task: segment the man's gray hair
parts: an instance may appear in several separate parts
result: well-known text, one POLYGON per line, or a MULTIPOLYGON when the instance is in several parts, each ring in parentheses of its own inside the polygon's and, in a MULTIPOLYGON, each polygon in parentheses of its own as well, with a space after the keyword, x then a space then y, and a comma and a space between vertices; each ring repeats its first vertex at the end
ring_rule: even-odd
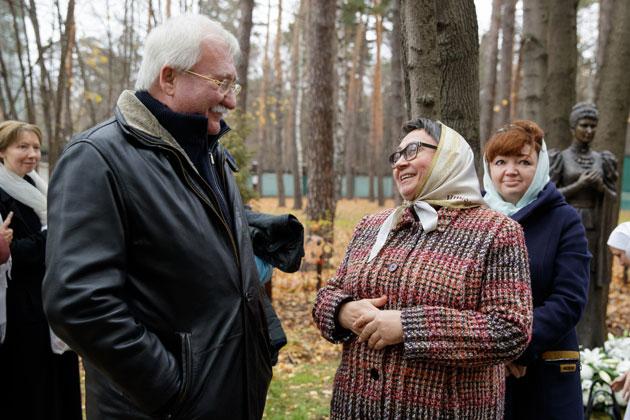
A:
POLYGON ((161 69, 164 65, 168 65, 178 70, 187 70, 197 63, 201 54, 201 43, 206 39, 214 39, 218 42, 225 43, 235 62, 239 59, 240 49, 236 38, 219 23, 201 15, 192 15, 188 14, 170 18, 153 29, 146 38, 143 59, 137 75, 136 90, 148 90, 158 77, 161 69))
POLYGON ((441 135, 441 123, 437 121, 428 118, 421 117, 405 122, 402 127, 403 137, 413 131, 418 129, 422 129, 426 131, 435 141, 439 143, 441 135))

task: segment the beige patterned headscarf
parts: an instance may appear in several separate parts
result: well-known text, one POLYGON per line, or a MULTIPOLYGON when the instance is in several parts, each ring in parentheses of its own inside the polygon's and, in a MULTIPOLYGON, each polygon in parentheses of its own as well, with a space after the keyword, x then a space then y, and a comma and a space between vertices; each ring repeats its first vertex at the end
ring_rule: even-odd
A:
POLYGON ((423 228, 427 233, 437 229, 438 217, 435 207, 464 208, 477 207, 484 204, 474 164, 474 156, 473 151, 461 135, 449 127, 440 122, 441 128, 441 134, 438 146, 426 175, 418 187, 418 192, 414 200, 405 202, 389 215, 379 230, 376 241, 371 251, 368 261, 376 257, 384 245, 390 232, 398 223, 405 209, 412 208, 418 216, 423 228))

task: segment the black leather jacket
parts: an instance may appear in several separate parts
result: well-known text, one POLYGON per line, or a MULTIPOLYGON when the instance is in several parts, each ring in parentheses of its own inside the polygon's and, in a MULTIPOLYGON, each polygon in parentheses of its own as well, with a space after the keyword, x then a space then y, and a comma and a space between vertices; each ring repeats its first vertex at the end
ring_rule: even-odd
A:
POLYGON ((118 100, 115 117, 77 136, 64 152, 53 174, 49 189, 47 269, 43 287, 44 307, 53 330, 85 359, 88 376, 88 418, 109 418, 254 419, 262 416, 271 373, 268 335, 251 243, 241 200, 225 151, 218 150, 219 172, 233 212, 234 226, 232 230, 217 210, 217 204, 212 192, 179 146, 132 93, 126 90, 118 100))

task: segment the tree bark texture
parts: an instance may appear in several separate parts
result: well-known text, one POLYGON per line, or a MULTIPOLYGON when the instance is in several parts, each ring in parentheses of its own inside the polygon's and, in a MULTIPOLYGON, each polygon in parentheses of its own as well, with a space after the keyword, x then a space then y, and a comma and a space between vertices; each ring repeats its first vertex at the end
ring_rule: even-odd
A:
MULTIPOLYGON (((441 78, 437 35, 436 12, 436 0, 400 0, 401 29, 403 44, 402 55, 405 86, 405 94, 407 114, 407 119, 423 116, 429 118, 435 119, 439 118, 441 109, 440 96, 441 78)), ((444 7, 443 3, 440 3, 440 8, 444 7)))
POLYGON ((480 96, 480 137, 482 145, 489 138, 492 132, 496 86, 496 82, 498 55, 498 44, 499 32, 501 21, 501 10, 502 0, 493 0, 492 5, 491 25, 487 34, 486 45, 483 60, 483 78, 480 96))
POLYGON ((290 157, 293 176, 293 188, 294 194, 293 209, 297 210, 302 208, 302 182, 301 171, 299 163, 299 155, 298 138, 300 131, 297 123, 298 119, 300 84, 300 70, 301 56, 300 44, 302 28, 304 28, 304 7, 305 1, 300 1, 299 11, 292 29, 290 82, 291 90, 290 104, 287 115, 287 131, 288 135, 291 140, 291 148, 292 152, 290 157))
POLYGON ((345 134, 346 140, 345 163, 346 198, 350 199, 354 199, 354 185, 355 175, 357 168, 357 152, 358 110, 361 95, 362 95, 363 86, 362 82, 364 66, 364 54, 366 30, 366 26, 361 15, 355 28, 355 36, 352 63, 349 77, 348 88, 346 112, 347 116, 346 121, 346 129, 345 134))
POLYGON ((544 110, 547 67, 547 35, 548 11, 547 0, 523 0, 523 71, 521 109, 520 118, 527 119, 534 121, 544 130, 546 126, 546 120, 544 110))
POLYGON ((237 66, 237 75, 242 88, 238 98, 238 107, 244 114, 247 110, 248 78, 248 73, 250 49, 250 40, 253 23, 253 18, 254 0, 239 0, 240 14, 240 23, 239 27, 238 40, 241 53, 240 59, 237 66))
MULTIPOLYGON (((402 51, 401 24, 400 19, 399 0, 391 1, 391 13, 393 24, 392 28, 390 45, 391 53, 391 83, 389 99, 389 105, 391 116, 388 133, 390 142, 386 145, 392 150, 395 150, 400 143, 401 129, 406 115, 405 106, 405 102, 403 96, 403 90, 402 51)), ((403 202, 399 193, 398 195, 396 184, 392 177, 392 188, 395 204, 399 205, 403 202)))
MULTIPOLYGON (((334 124, 334 109, 327 100, 310 100, 309 105, 308 134, 309 132, 308 156, 309 164, 307 218, 313 222, 321 222, 320 235, 329 241, 333 242, 333 228, 335 211, 334 190, 333 146, 334 124)), ((311 2, 308 27, 310 32, 308 50, 309 57, 307 95, 311 98, 334 98, 334 59, 335 18, 336 0, 321 0, 311 2)))
POLYGON ((572 138, 569 125, 569 116, 576 97, 575 90, 577 59, 577 38, 576 25, 578 0, 555 0, 548 3, 549 19, 547 34, 547 49, 553 53, 548 55, 546 98, 545 114, 546 118, 546 140, 548 146, 560 149, 564 149, 570 145, 572 138))
POLYGON ((511 90, 513 70, 514 44, 514 36, 515 12, 516 0, 504 0, 503 5, 501 23, 502 43, 500 53, 500 70, 498 75, 497 92, 497 104, 500 110, 494 114, 493 132, 497 129, 510 121, 511 90))
POLYGON ((64 107, 63 105, 65 96, 70 94, 67 88, 69 86, 68 79, 68 71, 67 64, 71 59, 75 33, 74 8, 75 4, 75 0, 69 0, 67 6, 67 10, 64 27, 64 34, 62 43, 61 60, 57 83, 57 93, 55 99, 55 112, 54 135, 50 143, 49 156, 49 169, 51 174, 60 155, 65 142, 62 135, 61 119, 64 107))
POLYGON ((440 87, 440 120, 461 134, 472 148, 476 158, 476 165, 479 174, 480 164, 479 115, 479 96, 478 30, 475 6, 473 0, 447 0, 440 3, 438 10, 438 23, 437 27, 440 69, 443 78, 440 87))
MULTIPOLYGON (((383 167, 382 163, 387 149, 383 147, 383 114, 382 91, 381 56, 381 52, 383 24, 381 15, 378 12, 375 16, 376 48, 375 65, 374 69, 371 111, 372 116, 371 121, 369 138, 371 146, 371 159, 370 172, 375 175, 377 186, 376 193, 379 206, 384 206, 383 175, 383 167)), ((380 4, 379 0, 375 0, 374 4, 376 8, 380 4)), ((371 181, 370 186, 373 194, 374 185, 371 181)), ((371 193, 371 198, 375 197, 371 193)))
POLYGON ((595 75, 594 89, 595 102, 599 101, 597 95, 599 88, 601 69, 604 63, 605 54, 612 22, 612 16, 613 6, 616 0, 599 0, 598 32, 597 47, 597 56, 596 60, 597 66, 597 71, 595 75))

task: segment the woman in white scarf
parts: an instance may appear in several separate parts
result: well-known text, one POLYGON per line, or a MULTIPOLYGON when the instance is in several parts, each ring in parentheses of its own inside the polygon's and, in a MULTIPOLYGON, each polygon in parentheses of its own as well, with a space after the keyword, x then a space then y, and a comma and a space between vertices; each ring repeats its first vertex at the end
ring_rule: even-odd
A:
POLYGON ((17 121, 0 122, 0 214, 4 219, 13 211, 11 223, 13 238, 10 248, 12 261, 6 293, 6 331, 5 340, 0 349, 0 406, 4 412, 17 412, 22 418, 37 419, 59 418, 70 419, 81 419, 81 410, 77 356, 70 352, 60 355, 54 353, 59 342, 51 335, 42 307, 41 286, 45 271, 45 250, 47 217, 46 184, 34 171, 41 157, 41 131, 34 125, 17 121))
POLYGON ((575 209, 568 204, 549 177, 549 162, 542 129, 532 121, 520 120, 506 126, 493 135, 486 143, 484 159, 484 177, 485 199, 491 208, 509 216, 523 227, 529 255, 534 312, 532 339, 524 353, 515 362, 507 364, 506 395, 506 419, 582 419, 583 413, 579 366, 578 340, 575 327, 585 307, 589 280, 588 271, 590 257, 584 228, 575 209))
POLYGON ((527 258, 522 229, 505 216, 484 207, 474 167, 473 152, 462 136, 442 123, 420 118, 403 126, 404 138, 389 160, 397 187, 405 201, 402 206, 367 216, 358 224, 336 275, 318 293, 312 315, 323 336, 334 343, 343 342, 343 355, 334 383, 331 418, 463 418, 496 419, 503 415, 503 363, 513 359, 525 348, 531 324, 531 306, 527 258))

